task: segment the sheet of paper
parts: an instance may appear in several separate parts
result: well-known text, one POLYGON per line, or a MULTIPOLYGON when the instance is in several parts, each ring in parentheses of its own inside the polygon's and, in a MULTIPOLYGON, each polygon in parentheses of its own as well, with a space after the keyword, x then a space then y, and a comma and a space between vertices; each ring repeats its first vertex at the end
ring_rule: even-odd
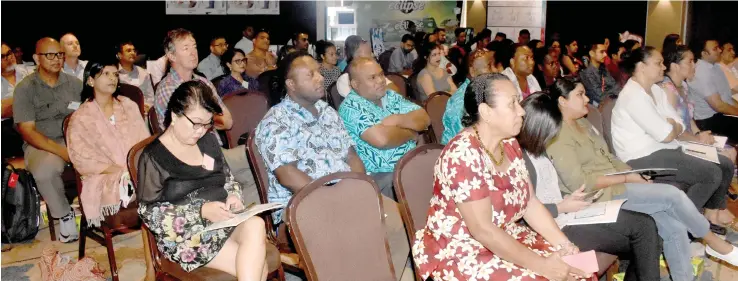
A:
POLYGON ((228 220, 218 222, 212 224, 205 228, 202 232, 204 232, 218 229, 223 228, 236 226, 248 219, 258 214, 268 210, 283 208, 285 204, 279 203, 269 203, 265 204, 254 205, 249 207, 243 212, 228 220))
POLYGON ((585 209, 579 211, 575 213, 575 219, 586 218, 604 215, 606 212, 606 205, 604 204, 594 204, 589 207, 585 209))
POLYGON ((638 169, 627 171, 613 173, 605 174, 605 176, 618 175, 634 173, 638 173, 652 171, 658 172, 661 171, 677 171, 677 169, 671 168, 649 168, 647 169, 638 169))
POLYGON ((577 254, 563 257, 562 258, 564 262, 571 266, 579 269, 587 273, 595 273, 599 271, 599 267, 594 249, 586 252, 581 252, 577 254))
POLYGON ((713 143, 713 146, 717 148, 721 149, 725 148, 728 138, 724 136, 721 136, 713 135, 714 140, 715 138, 715 143, 713 143))
POLYGON ((714 146, 708 145, 699 144, 690 142, 681 143, 683 152, 688 155, 695 157, 718 164, 720 164, 718 156, 717 150, 714 146))
POLYGON ((737 101, 738 101, 738 94, 734 94, 733 96, 732 94, 733 99, 737 101))
POLYGON ((586 209, 579 211, 580 212, 584 211, 590 208, 603 208, 600 206, 604 206, 605 210, 604 214, 589 217, 585 217, 577 218, 576 212, 572 218, 565 222, 560 222, 566 225, 583 225, 590 224, 611 223, 616 222, 619 214, 620 209, 622 205, 627 199, 621 199, 619 200, 615 200, 595 203, 586 209))

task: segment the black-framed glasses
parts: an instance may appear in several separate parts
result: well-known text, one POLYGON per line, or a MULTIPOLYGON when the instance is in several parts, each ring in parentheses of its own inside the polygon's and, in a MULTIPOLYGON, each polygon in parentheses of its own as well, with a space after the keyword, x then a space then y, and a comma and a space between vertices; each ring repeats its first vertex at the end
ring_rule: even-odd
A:
POLYGON ((217 47, 221 47, 228 48, 229 46, 230 45, 226 43, 222 43, 220 44, 216 44, 213 46, 217 47))
POLYGON ((9 51, 7 53, 3 54, 1 54, 1 59, 4 60, 8 58, 12 55, 14 55, 13 52, 9 51))
POLYGON ((247 60, 246 58, 242 59, 239 59, 233 60, 233 63, 236 64, 244 64, 248 61, 247 60))
POLYGON ((60 59, 64 59, 65 57, 65 53, 63 52, 60 52, 56 53, 39 53, 36 55, 42 55, 48 60, 52 60, 57 58, 60 59))
POLYGON ((193 129, 196 130, 202 129, 203 128, 207 130, 208 130, 212 128, 214 124, 214 120, 212 118, 211 121, 208 123, 197 123, 193 121, 187 116, 183 113, 182 115, 193 125, 193 129))

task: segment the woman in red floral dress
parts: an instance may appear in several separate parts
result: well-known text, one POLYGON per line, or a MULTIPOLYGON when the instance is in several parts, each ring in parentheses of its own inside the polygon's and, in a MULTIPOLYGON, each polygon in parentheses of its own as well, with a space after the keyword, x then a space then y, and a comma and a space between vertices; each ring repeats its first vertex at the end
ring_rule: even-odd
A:
POLYGON ((524 110, 520 107, 516 89, 506 76, 499 74, 485 74, 474 79, 465 94, 465 114, 463 122, 466 128, 446 145, 435 166, 434 195, 431 200, 426 228, 416 233, 416 240, 412 250, 414 259, 424 280, 431 276, 435 281, 458 280, 516 280, 576 280, 575 274, 581 276, 588 275, 564 263, 560 256, 578 253, 578 248, 570 242, 560 230, 550 214, 532 193, 521 150, 514 136, 520 132, 524 110), (522 224, 523 217, 533 229, 522 224))

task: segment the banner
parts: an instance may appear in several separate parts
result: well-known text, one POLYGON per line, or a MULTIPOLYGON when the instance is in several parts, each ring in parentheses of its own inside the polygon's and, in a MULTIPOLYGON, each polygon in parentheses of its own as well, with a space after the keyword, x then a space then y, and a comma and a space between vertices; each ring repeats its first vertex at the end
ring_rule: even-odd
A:
MULTIPOLYGON (((454 30, 459 24, 456 15, 456 1, 420 1, 404 0, 402 1, 372 1, 368 11, 361 11, 361 15, 372 15, 372 28, 381 28, 384 33, 384 42, 388 45, 398 45, 403 35, 416 31, 432 32, 436 28, 446 28, 446 39, 447 45, 455 41, 454 30)), ((369 2, 356 2, 360 5, 365 5, 369 2)))
POLYGON ((262 1, 228 1, 228 14, 255 15, 279 15, 279 0, 266 0, 262 1))
POLYGON ((166 1, 166 15, 208 15, 212 14, 223 15, 227 14, 244 15, 279 15, 279 0, 245 1, 204 1, 200 0, 196 1, 166 1))

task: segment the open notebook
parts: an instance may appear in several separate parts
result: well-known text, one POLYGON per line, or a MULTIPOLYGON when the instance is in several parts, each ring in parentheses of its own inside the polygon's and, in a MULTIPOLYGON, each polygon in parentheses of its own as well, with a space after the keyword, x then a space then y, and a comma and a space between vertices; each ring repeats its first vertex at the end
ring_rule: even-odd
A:
POLYGON ((203 232, 220 229, 221 228, 232 227, 236 226, 257 214, 270 210, 283 208, 285 204, 281 203, 269 203, 265 204, 260 204, 251 206, 247 208, 242 212, 238 214, 234 217, 228 220, 217 222, 210 225, 203 229, 202 233, 203 232))

